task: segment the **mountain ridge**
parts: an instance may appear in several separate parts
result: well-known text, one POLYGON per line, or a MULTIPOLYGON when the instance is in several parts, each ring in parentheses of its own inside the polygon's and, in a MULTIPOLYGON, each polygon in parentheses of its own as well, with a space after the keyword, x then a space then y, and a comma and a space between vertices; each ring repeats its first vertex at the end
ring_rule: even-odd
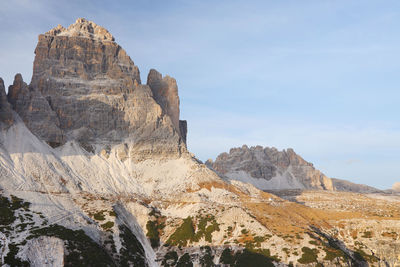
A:
MULTIPOLYGON (((304 266, 347 264, 366 266, 377 261, 390 262, 393 245, 399 242, 400 220, 399 199, 395 196, 348 194, 331 191, 312 191, 296 196, 296 202, 286 200, 258 189, 250 184, 234 180, 226 180, 198 160, 186 148, 187 123, 179 119, 179 104, 178 89, 175 79, 151 70, 146 85, 137 80, 139 69, 112 37, 92 23, 80 18, 72 26, 65 28, 58 26, 46 34, 40 35, 35 57, 33 78, 28 86, 18 74, 6 97, 4 85, 0 79, 0 202, 2 210, 0 214, 0 261, 11 266, 42 266, 61 262, 66 266, 193 266, 290 266, 297 264, 304 266), (372 228, 379 239, 370 239, 372 228)), ((292 159, 309 169, 313 166, 295 157, 294 151, 289 151, 281 165, 286 168, 292 159)), ((249 166, 255 173, 268 177, 268 172, 249 166)))
POLYGON ((329 178, 314 167, 312 163, 308 162, 290 148, 280 151, 273 147, 253 146, 249 148, 246 144, 241 147, 233 148, 228 153, 224 152, 218 155, 215 161, 207 160, 206 165, 213 169, 223 176, 227 179, 232 179, 250 183, 260 189, 272 192, 274 190, 288 190, 299 189, 306 190, 310 189, 366 193, 384 193, 385 191, 367 185, 354 183, 346 180, 335 178, 329 178))
POLYGON ((291 149, 279 151, 275 148, 257 146, 249 147, 245 145, 238 148, 233 148, 227 153, 223 153, 216 157, 215 162, 209 161, 206 163, 220 174, 230 179, 238 179, 244 182, 248 181, 253 184, 261 190, 302 189, 313 189, 334 190, 334 187, 330 178, 329 178, 314 168, 313 164, 306 161, 298 155, 291 149))

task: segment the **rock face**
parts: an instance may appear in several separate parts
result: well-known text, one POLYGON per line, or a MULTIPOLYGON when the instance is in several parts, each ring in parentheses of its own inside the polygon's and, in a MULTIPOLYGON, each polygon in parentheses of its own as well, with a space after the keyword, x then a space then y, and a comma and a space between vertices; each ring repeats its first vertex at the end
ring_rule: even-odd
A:
POLYGON ((313 164, 306 161, 298 155, 291 149, 279 151, 275 148, 265 148, 258 146, 249 148, 245 145, 240 148, 232 148, 229 153, 221 153, 214 162, 208 160, 207 164, 220 174, 230 179, 238 180, 251 183, 260 189, 265 190, 300 189, 314 189, 335 190, 331 180, 319 171, 314 168, 313 164))
MULTIPOLYGON (((260 191, 250 184, 234 180, 226 181, 185 151, 187 124, 179 119, 179 100, 175 81, 152 70, 146 85, 141 85, 138 69, 105 29, 80 18, 76 23, 67 28, 59 26, 39 37, 32 82, 28 86, 18 74, 6 97, 4 85, 0 79, 0 266, 7 266, 289 266, 309 262, 300 266, 369 266, 381 262, 388 266, 400 252, 400 196, 375 194, 366 198, 360 194, 331 191, 306 191, 295 195, 297 203, 287 201, 270 193, 260 191), (42 141, 54 146, 61 145, 56 150, 42 141)), ((291 150, 280 152, 275 149, 245 146, 222 154, 212 166, 227 177, 251 182, 262 188, 330 188, 329 180, 291 150)))
POLYGON ((105 29, 85 19, 79 19, 66 29, 60 25, 44 34, 41 34, 36 48, 32 80, 29 86, 23 82, 21 75, 17 75, 13 84, 9 90, 8 98, 14 109, 33 133, 53 146, 61 145, 70 140, 76 140, 84 144, 105 143, 127 143, 144 154, 159 153, 170 153, 179 154, 187 149, 184 142, 186 133, 181 133, 179 125, 179 99, 176 81, 168 76, 163 78, 154 70, 150 71, 148 85, 142 85, 138 68, 122 48, 114 41, 114 37, 105 29))
POLYGON ((151 69, 148 75, 147 81, 147 85, 149 85, 152 91, 154 97, 157 102, 170 117, 175 128, 175 129, 179 131, 179 103, 178 90, 176 80, 168 76, 163 77, 160 73, 153 69, 151 69))
POLYGON ((5 90, 4 82, 3 79, 0 78, 0 122, 4 123, 4 125, 8 126, 12 124, 13 122, 13 118, 11 109, 10 105, 7 100, 7 96, 5 90))
POLYGON ((28 241, 27 258, 30 262, 30 266, 35 267, 41 267, 64 266, 64 244, 62 240, 55 237, 42 236, 28 241))
POLYGON ((49 104, 45 97, 41 94, 39 90, 31 90, 23 80, 21 74, 17 74, 12 85, 9 87, 8 94, 8 100, 14 109, 24 121, 28 128, 32 130, 37 135, 52 145, 55 144, 60 144, 65 142, 65 136, 63 132, 60 128, 60 121, 56 114, 49 104))

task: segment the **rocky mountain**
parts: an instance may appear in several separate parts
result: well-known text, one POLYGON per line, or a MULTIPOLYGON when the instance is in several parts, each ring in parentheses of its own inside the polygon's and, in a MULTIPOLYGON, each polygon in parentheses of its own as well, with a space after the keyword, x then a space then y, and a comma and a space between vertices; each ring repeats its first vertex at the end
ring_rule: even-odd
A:
POLYGON ((259 146, 251 147, 244 145, 240 148, 233 148, 227 153, 222 153, 216 158, 215 162, 210 159, 205 163, 211 168, 227 179, 240 181, 250 183, 260 189, 269 191, 298 189, 303 190, 311 189, 318 190, 332 190, 362 193, 383 193, 384 191, 366 185, 353 183, 349 181, 335 178, 329 178, 314 167, 313 164, 306 161, 291 149, 279 151, 275 148, 263 147, 259 146))
POLYGON ((240 148, 233 148, 227 153, 221 153, 214 162, 210 160, 205 163, 221 175, 231 180, 238 180, 244 182, 250 183, 262 190, 304 189, 312 189, 335 190, 332 180, 313 167, 313 164, 306 161, 291 149, 279 151, 275 148, 263 147, 262 146, 250 147, 244 145, 240 148))
POLYGON ((8 100, 30 130, 34 134, 54 147, 62 145, 71 140, 76 140, 88 146, 99 143, 125 143, 135 146, 135 155, 145 156, 149 154, 180 154, 186 149, 184 142, 187 132, 181 131, 180 124, 186 124, 179 121, 179 100, 176 81, 168 76, 164 77, 155 70, 150 71, 147 85, 142 85, 138 68, 122 48, 114 41, 114 37, 105 29, 85 19, 79 19, 66 29, 60 25, 46 33, 39 36, 39 40, 36 48, 32 80, 28 87, 19 74, 15 77, 14 84, 9 87, 8 100))
POLYGON ((349 181, 335 178, 331 178, 331 179, 336 190, 341 191, 351 192, 364 193, 382 193, 383 191, 373 187, 366 185, 362 184, 358 184, 350 182, 349 181))
MULTIPOLYGON (((396 196, 364 196, 350 193, 343 195, 337 192, 319 191, 317 200, 312 197, 315 191, 304 192, 294 201, 288 201, 257 189, 250 184, 221 178, 217 173, 196 159, 185 147, 187 123, 179 119, 178 85, 174 79, 151 70, 144 85, 141 81, 138 68, 106 29, 84 19, 79 19, 67 28, 59 26, 40 36, 37 46, 32 79, 28 86, 18 74, 6 94, 2 79, 0 85, 0 259, 2 266, 291 266, 314 266, 319 263, 328 266, 366 266, 393 262, 400 240, 400 199, 396 196)), ((330 181, 292 151, 270 153, 260 149, 243 148, 238 157, 232 157, 232 163, 214 167, 219 172, 231 166, 267 181, 281 173, 294 181, 298 174, 309 174, 308 178, 297 182, 307 188, 328 188, 330 181), (249 158, 248 154, 260 157, 258 163, 240 164, 239 159, 249 158), (270 169, 261 165, 268 161, 270 169)))

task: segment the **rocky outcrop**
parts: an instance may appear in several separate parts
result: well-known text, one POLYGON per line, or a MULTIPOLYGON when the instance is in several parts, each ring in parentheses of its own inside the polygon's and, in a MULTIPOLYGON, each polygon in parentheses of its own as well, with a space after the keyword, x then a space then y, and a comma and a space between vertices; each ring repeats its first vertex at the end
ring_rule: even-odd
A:
POLYGON ((42 236, 28 241, 27 247, 27 251, 26 255, 31 267, 41 267, 64 266, 64 243, 61 239, 54 237, 42 236))
POLYGON ((180 130, 179 123, 179 102, 178 89, 177 85, 176 80, 168 76, 163 77, 159 72, 154 69, 151 69, 148 75, 147 81, 147 85, 149 85, 152 91, 154 97, 157 102, 162 108, 170 117, 175 128, 175 129, 180 130))
POLYGON ((70 25, 67 29, 60 25, 47 32, 46 35, 62 36, 77 37, 84 37, 100 41, 115 41, 114 37, 104 28, 91 21, 89 21, 83 18, 80 18, 76 20, 75 24, 70 25))
POLYGON ((275 148, 265 148, 258 146, 249 148, 245 145, 240 148, 232 148, 229 153, 221 153, 213 163, 210 159, 206 164, 220 174, 228 178, 251 183, 257 187, 264 190, 301 189, 315 189, 334 190, 334 187, 330 178, 329 178, 314 168, 313 164, 306 161, 298 155, 291 149, 279 151, 275 148))
POLYGON ((11 125, 13 122, 13 118, 11 109, 10 105, 7 100, 7 96, 5 90, 4 82, 2 78, 0 78, 0 124, 2 123, 6 125, 7 126, 11 125))
POLYGON ((142 85, 138 68, 122 48, 114 41, 114 37, 104 28, 84 19, 79 19, 66 29, 60 25, 44 34, 41 34, 36 48, 32 80, 29 86, 23 82, 21 75, 17 75, 8 95, 9 101, 31 131, 40 138, 53 146, 61 145, 70 140, 76 140, 85 145, 97 143, 117 144, 126 143, 143 155, 152 154, 179 154, 186 150, 185 143, 186 133, 181 133, 179 122, 179 100, 176 81, 168 76, 156 80, 161 74, 152 69, 150 79, 149 85, 142 85))
POLYGON ((60 128, 60 121, 56 114, 52 109, 47 99, 37 90, 31 90, 23 80, 21 74, 17 74, 14 79, 13 85, 10 86, 8 92, 8 100, 14 109, 24 121, 28 128, 32 130, 35 134, 43 139, 53 146, 64 143, 65 139, 64 133, 60 128))

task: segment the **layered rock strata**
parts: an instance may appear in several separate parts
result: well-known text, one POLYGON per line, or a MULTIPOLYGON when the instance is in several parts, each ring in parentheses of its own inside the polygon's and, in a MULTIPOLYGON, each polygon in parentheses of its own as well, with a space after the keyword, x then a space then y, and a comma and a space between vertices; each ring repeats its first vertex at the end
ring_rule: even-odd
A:
POLYGON ((262 146, 249 147, 245 145, 240 148, 232 148, 229 153, 223 153, 218 156, 214 162, 211 160, 207 161, 207 165, 211 167, 221 175, 231 179, 238 180, 251 183, 262 190, 304 189, 315 189, 334 190, 332 180, 313 167, 313 164, 306 161, 291 149, 279 151, 275 148, 261 147, 262 146))
POLYGON ((150 71, 148 85, 142 85, 138 68, 123 49, 114 41, 114 37, 105 29, 90 21, 79 19, 66 29, 60 25, 44 34, 39 35, 39 40, 36 48, 32 80, 29 86, 24 82, 20 74, 16 75, 14 83, 9 89, 8 99, 14 109, 33 133, 54 147, 61 145, 73 139, 83 144, 108 143, 106 144, 126 143, 143 154, 179 154, 185 151, 186 132, 181 131, 179 116, 179 99, 176 81, 168 76, 164 77, 155 70, 150 71))

